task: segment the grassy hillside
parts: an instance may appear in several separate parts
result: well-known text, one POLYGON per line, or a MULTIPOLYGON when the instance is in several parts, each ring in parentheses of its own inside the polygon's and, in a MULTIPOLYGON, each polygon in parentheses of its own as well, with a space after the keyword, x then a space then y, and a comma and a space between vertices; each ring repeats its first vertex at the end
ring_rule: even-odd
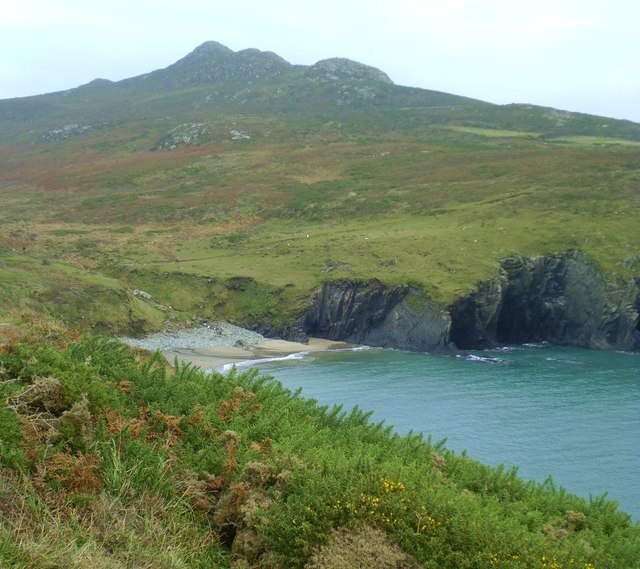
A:
POLYGON ((249 50, 235 53, 213 42, 205 44, 169 68, 116 83, 101 81, 60 93, 0 102, 0 272, 0 312, 20 307, 37 308, 94 330, 139 332, 156 327, 167 318, 248 316, 228 279, 254 278, 256 290, 244 306, 286 320, 322 281, 333 278, 378 279, 388 283, 410 282, 421 287, 436 301, 447 303, 496 273, 500 257, 516 252, 534 255, 576 248, 585 251, 609 273, 627 278, 640 274, 640 237, 636 229, 640 203, 640 124, 525 105, 498 106, 454 95, 393 85, 382 72, 348 60, 328 60, 312 66, 293 66, 273 54, 249 50), (132 294, 144 284, 154 296, 152 304, 132 294), (109 298, 122 301, 114 312, 100 308, 109 298))
POLYGON ((640 276, 640 124, 525 105, 497 106, 459 96, 393 85, 381 71, 347 60, 328 60, 312 66, 294 66, 273 54, 250 50, 237 53, 209 42, 168 68, 116 83, 100 80, 65 92, 0 102, 0 564, 12 568, 241 567, 326 569, 355 562, 379 567, 577 569, 638 568, 640 529, 605 498, 581 499, 547 484, 524 483, 515 472, 487 467, 413 434, 401 437, 360 410, 321 407, 256 374, 209 375, 187 365, 168 366, 160 355, 135 352, 99 335, 138 334, 203 318, 283 327, 304 307, 319 284, 332 279, 372 279, 422 288, 431 299, 446 305, 498 271, 500 258, 515 253, 534 255, 581 248, 614 279, 640 276))
POLYGON ((25 337, 4 326, 0 362, 0 566, 14 568, 215 567, 324 568, 348 566, 356 560, 371 567, 484 568, 624 569, 637 567, 640 556, 640 528, 604 498, 581 499, 547 484, 525 483, 512 471, 487 467, 413 434, 400 437, 389 426, 371 423, 364 411, 322 407, 282 388, 275 380, 253 374, 208 375, 184 364, 171 370, 159 355, 136 353, 109 339, 75 337, 51 320, 31 318, 21 325, 30 331, 25 337))
MULTIPOLYGON (((70 280, 93 281, 97 273, 122 274, 122 269, 187 273, 210 278, 251 277, 271 288, 293 286, 301 297, 324 280, 335 277, 378 278, 386 282, 412 282, 423 286, 435 300, 446 302, 471 289, 477 281, 494 275, 500 257, 516 252, 533 255, 576 248, 584 250, 608 271, 628 278, 637 273, 640 166, 640 144, 592 137, 549 142, 532 133, 453 127, 424 127, 421 132, 369 132, 339 125, 319 126, 307 132, 281 127, 281 133, 258 131, 258 138, 182 147, 173 151, 138 151, 115 143, 106 150, 102 135, 26 147, 0 147, 2 201, 0 243, 5 246, 0 258, 7 280, 36 279, 31 289, 50 279, 53 286, 73 286, 70 280), (37 275, 19 275, 23 263, 38 267, 37 275)), ((237 127, 255 136, 256 125, 245 119, 237 127)), ((159 303, 172 305, 167 292, 157 288, 159 303)), ((113 287, 143 288, 133 280, 113 287)), ((15 304, 16 296, 4 290, 4 298, 15 304)))

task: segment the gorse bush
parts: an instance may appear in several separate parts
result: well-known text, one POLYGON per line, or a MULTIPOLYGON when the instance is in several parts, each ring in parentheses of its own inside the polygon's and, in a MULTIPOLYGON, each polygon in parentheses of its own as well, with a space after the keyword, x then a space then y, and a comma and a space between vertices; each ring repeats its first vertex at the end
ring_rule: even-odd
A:
POLYGON ((317 405, 254 371, 214 375, 178 362, 171 369, 160 354, 137 353, 110 339, 73 337, 63 329, 36 324, 28 335, 8 340, 0 349, 0 567, 43 568, 66 564, 76 567, 364 567, 368 567, 608 569, 637 568, 640 557, 640 528, 604 497, 586 501, 547 484, 522 482, 515 471, 489 467, 447 450, 442 443, 414 434, 400 436, 383 423, 372 423, 367 412, 317 405))

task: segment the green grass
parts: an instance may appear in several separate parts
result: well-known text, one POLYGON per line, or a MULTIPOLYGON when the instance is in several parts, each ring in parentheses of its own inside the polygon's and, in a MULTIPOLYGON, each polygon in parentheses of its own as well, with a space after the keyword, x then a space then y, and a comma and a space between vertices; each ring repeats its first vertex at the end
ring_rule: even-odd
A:
POLYGON ((514 196, 506 199, 450 207, 445 213, 432 215, 399 215, 363 220, 345 220, 328 224, 270 222, 259 230, 246 234, 242 240, 232 245, 222 239, 194 240, 178 248, 181 261, 179 268, 167 263, 163 268, 170 271, 189 271, 197 274, 224 277, 243 275, 279 286, 292 284, 304 291, 331 277, 377 278, 390 284, 415 282, 429 290, 434 300, 446 303, 462 292, 468 292, 478 281, 492 277, 496 273, 499 259, 514 253, 540 254, 573 248, 583 249, 610 272, 625 274, 625 269, 618 261, 633 256, 635 239, 629 240, 635 220, 631 212, 609 216, 605 234, 601 219, 584 217, 573 212, 549 212, 539 217, 521 206, 530 196, 514 196), (349 266, 348 270, 327 272, 329 259, 349 266))
POLYGON ((632 146, 636 146, 640 145, 638 141, 615 138, 595 136, 588 136, 563 136, 553 140, 553 142, 562 143, 569 143, 581 145, 609 145, 632 146))
POLYGON ((114 340, 71 338, 64 328, 47 320, 29 318, 28 335, 6 341, 0 350, 0 563, 3 567, 38 568, 65 565, 80 567, 230 567, 232 558, 255 566, 259 562, 275 568, 300 568, 340 531, 347 536, 341 547, 324 550, 326 556, 347 554, 339 549, 367 527, 377 528, 380 555, 390 554, 392 543, 425 568, 478 569, 490 567, 578 569, 633 569, 640 554, 640 528, 602 496, 586 500, 569 494, 548 482, 542 485, 520 480, 515 471, 489 467, 447 450, 443 443, 412 434, 401 437, 383 423, 373 424, 363 410, 322 407, 283 388, 275 380, 252 373, 207 374, 186 364, 169 369, 159 354, 138 356, 114 340))
POLYGON ((476 134, 481 136, 506 138, 513 137, 528 138, 540 136, 539 132, 504 130, 488 128, 469 127, 455 126, 451 126, 450 129, 454 131, 463 133, 476 134))
POLYGON ((484 128, 464 126, 449 126, 447 128, 458 133, 463 133, 492 138, 533 138, 543 139, 555 143, 563 143, 590 146, 604 146, 609 145, 632 146, 636 146, 640 145, 640 141, 604 136, 575 135, 571 136, 550 136, 540 131, 525 131, 507 130, 495 128, 484 128))
POLYGON ((135 296, 132 288, 126 287, 123 282, 99 272, 57 260, 53 260, 30 252, 23 255, 0 255, 0 312, 6 320, 16 318, 23 311, 33 311, 62 319, 80 328, 98 333, 132 333, 136 334, 159 328, 171 313, 165 306, 153 301, 149 302, 135 296))

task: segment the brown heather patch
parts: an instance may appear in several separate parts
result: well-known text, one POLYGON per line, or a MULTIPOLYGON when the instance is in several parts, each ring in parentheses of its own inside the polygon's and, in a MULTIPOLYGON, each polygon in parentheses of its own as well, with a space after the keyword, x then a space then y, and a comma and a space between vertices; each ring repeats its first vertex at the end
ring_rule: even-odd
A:
POLYGON ((208 492, 219 492, 226 486, 231 476, 237 468, 237 462, 236 457, 239 445, 239 438, 236 432, 228 430, 218 437, 225 441, 224 446, 225 459, 222 471, 218 476, 208 475, 203 487, 208 492))
POLYGON ((180 427, 180 426, 185 418, 184 416, 174 416, 165 414, 158 410, 153 412, 154 418, 163 424, 166 430, 165 435, 165 445, 168 447, 174 447, 180 439, 184 436, 184 432, 180 427))
POLYGON ((226 400, 220 403, 216 412, 220 419, 227 424, 233 420, 233 416, 236 414, 246 417, 260 410, 262 404, 252 401, 255 397, 255 393, 250 391, 246 391, 241 387, 237 387, 234 391, 234 395, 232 400, 226 400))
POLYGON ((214 428, 201 410, 202 408, 201 404, 197 403, 193 408, 192 412, 189 418, 189 424, 190 426, 199 430, 207 436, 211 437, 220 435, 220 431, 214 428))
MULTIPOLYGON (((18 339, 23 332, 21 329, 14 325, 2 322, 0 325, 0 351, 10 352, 12 350, 12 346, 18 339)), ((0 371, 0 382, 5 379, 0 371)))
POLYGON ((74 456, 64 452, 60 452, 53 455, 47 462, 47 472, 46 476, 48 480, 61 483, 68 491, 80 491, 95 492, 102 488, 103 484, 103 480, 100 476, 100 457, 94 454, 81 454, 74 456))
MULTIPOLYGON (((208 146, 183 147, 175 151, 142 152, 131 155, 106 156, 102 153, 93 151, 84 152, 75 155, 61 166, 54 161, 41 163, 41 171, 36 180, 39 186, 48 190, 62 189, 71 185, 78 189, 91 189, 95 187, 97 179, 109 179, 121 175, 124 171, 131 177, 136 177, 148 173, 183 166, 191 159, 198 158, 212 153, 212 148, 208 146)), ((26 164, 32 164, 29 159, 26 164)))
POLYGON ((109 435, 114 436, 122 432, 128 425, 133 427, 132 420, 127 420, 119 413, 115 410, 106 407, 101 410, 106 422, 107 431, 109 435))
POLYGON ((121 380, 123 381, 120 381, 115 384, 118 390, 122 393, 126 394, 130 394, 132 391, 131 382, 126 380, 121 380))
POLYGON ((107 430, 111 436, 118 435, 127 428, 131 437, 136 438, 141 438, 144 429, 145 435, 145 442, 152 440, 157 440, 161 438, 160 434, 149 428, 149 413, 148 409, 144 407, 139 407, 139 417, 126 420, 116 411, 108 408, 102 409, 106 420, 107 430))
POLYGON ((158 410, 150 410, 145 407, 139 407, 139 417, 127 420, 115 410, 108 408, 102 408, 106 423, 107 431, 111 436, 115 436, 127 429, 132 438, 139 438, 144 434, 144 442, 157 441, 162 440, 166 447, 174 447, 184 437, 184 432, 181 426, 186 416, 175 416, 164 413, 158 410))
MULTIPOLYGON (((27 458, 29 466, 32 470, 36 470, 42 448, 43 429, 23 415, 19 415, 20 427, 20 432, 22 439, 20 445, 27 458)), ((49 431, 44 431, 44 434, 48 434, 49 431)))

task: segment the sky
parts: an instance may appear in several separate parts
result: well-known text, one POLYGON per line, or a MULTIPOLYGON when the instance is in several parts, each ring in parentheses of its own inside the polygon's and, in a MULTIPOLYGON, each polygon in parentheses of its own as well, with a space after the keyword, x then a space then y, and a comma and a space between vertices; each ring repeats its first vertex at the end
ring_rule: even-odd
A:
POLYGON ((309 65, 328 57, 345 57, 382 69, 397 84, 442 91, 500 104, 525 103, 640 122, 640 0, 322 0, 111 0, 0 0, 0 100, 69 89, 99 77, 116 81, 169 66, 207 40, 215 40, 236 51, 250 47, 276 53, 292 63, 309 65))

